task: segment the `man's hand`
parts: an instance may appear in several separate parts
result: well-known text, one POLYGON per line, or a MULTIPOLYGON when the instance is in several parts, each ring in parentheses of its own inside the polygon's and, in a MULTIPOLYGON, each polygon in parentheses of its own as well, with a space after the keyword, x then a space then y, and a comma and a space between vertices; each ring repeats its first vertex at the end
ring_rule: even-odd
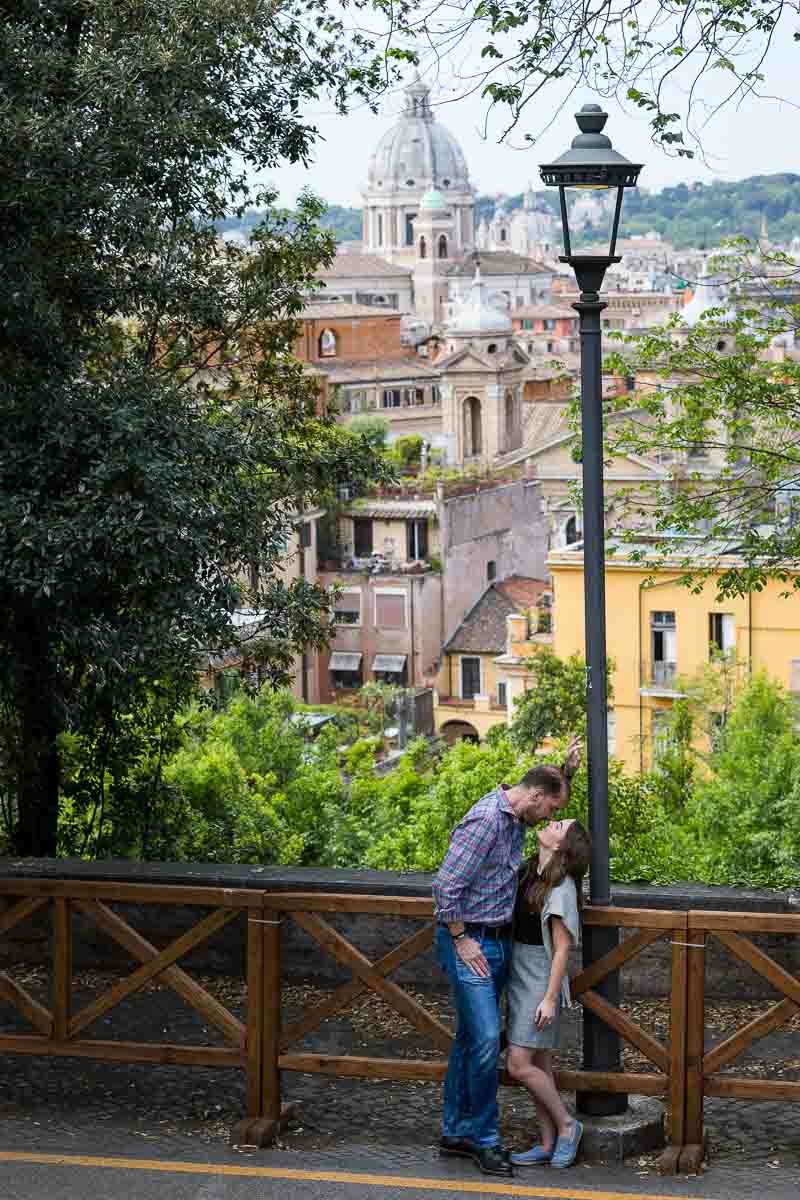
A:
POLYGON ((582 739, 576 735, 570 739, 567 749, 562 769, 567 778, 571 778, 579 768, 582 755, 582 739))
POLYGON ((457 939, 454 943, 456 954, 473 972, 482 977, 488 978, 491 973, 489 965, 482 951, 480 943, 469 936, 457 939))

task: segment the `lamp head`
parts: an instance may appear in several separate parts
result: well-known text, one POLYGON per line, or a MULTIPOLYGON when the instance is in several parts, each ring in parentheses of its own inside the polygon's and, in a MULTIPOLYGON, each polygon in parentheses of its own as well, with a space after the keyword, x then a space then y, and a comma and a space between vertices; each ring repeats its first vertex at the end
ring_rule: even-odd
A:
POLYGON ((608 116, 598 104, 585 104, 575 116, 580 131, 574 138, 569 149, 552 163, 540 166, 540 174, 545 185, 559 187, 565 255, 561 259, 577 267, 578 257, 585 269, 592 268, 593 278, 600 269, 600 281, 606 267, 619 259, 615 254, 617 236, 624 188, 635 187, 642 165, 631 162, 613 148, 610 138, 603 132, 608 116), (609 239, 603 244, 603 254, 572 256, 566 189, 595 192, 617 191, 614 205, 609 239))

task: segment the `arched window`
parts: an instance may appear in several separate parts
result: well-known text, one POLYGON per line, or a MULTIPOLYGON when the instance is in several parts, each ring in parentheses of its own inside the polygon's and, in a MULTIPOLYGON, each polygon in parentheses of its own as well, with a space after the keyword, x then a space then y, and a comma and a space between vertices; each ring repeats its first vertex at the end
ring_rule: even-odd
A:
POLYGON ((473 396, 467 398, 464 403, 463 413, 464 457, 471 458, 480 455, 482 451, 482 438, 481 405, 480 400, 473 396))
POLYGON ((571 516, 568 520, 565 527, 565 541, 568 546, 578 541, 578 534, 576 516, 571 516))
POLYGON ((439 238, 438 243, 438 259, 445 259, 448 257, 447 238, 443 233, 439 238))
POLYGON ((419 255, 420 259, 425 259, 427 255, 426 241, 424 237, 421 237, 419 243, 419 255))
POLYGON ((507 232, 505 228, 500 228, 500 241, 504 243, 507 239, 507 232))
POLYGON ((510 389, 505 392, 505 427, 506 449, 509 450, 516 448, 516 427, 514 397, 510 389))
POLYGON ((337 355, 337 336, 334 330, 326 328, 319 334, 319 353, 321 357, 331 357, 337 355))

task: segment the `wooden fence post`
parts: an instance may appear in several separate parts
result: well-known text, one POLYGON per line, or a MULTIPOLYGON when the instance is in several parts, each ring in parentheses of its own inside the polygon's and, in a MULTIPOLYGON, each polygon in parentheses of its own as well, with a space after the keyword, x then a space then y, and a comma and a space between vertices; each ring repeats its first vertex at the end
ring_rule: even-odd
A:
POLYGON ((281 1104, 280 1074, 279 1065, 281 1022, 281 935, 282 913, 265 907, 248 911, 247 962, 247 1038, 245 1060, 247 1076, 247 1116, 232 1127, 230 1140, 233 1145, 248 1145, 262 1148, 271 1145, 281 1128, 281 1124, 291 1115, 289 1107, 281 1104))
POLYGON ((264 916, 263 910, 246 911, 247 927, 247 961, 246 965, 247 997, 246 1065, 247 1077, 247 1117, 254 1120, 262 1116, 262 1082, 263 1068, 262 1064, 263 990, 264 975, 263 970, 263 927, 259 918, 264 916))
POLYGON ((261 1114, 264 1120, 274 1124, 270 1140, 278 1133, 281 1117, 281 1096, 279 1067, 281 1015, 281 935, 282 913, 265 911, 263 928, 263 974, 262 1075, 261 1114))
POLYGON ((659 1158, 659 1169, 661 1174, 677 1174, 685 1139, 687 1089, 686 1046, 688 1000, 687 932, 685 922, 683 927, 673 929, 671 936, 671 994, 669 1088, 670 1114, 670 1144, 659 1158))
POLYGON ((686 1059, 687 1063, 685 1128, 684 1132, 685 1146, 680 1158, 680 1171, 686 1173, 696 1173, 700 1170, 704 1155, 704 1065, 705 1033, 705 951, 707 935, 705 929, 694 929, 692 918, 694 914, 690 912, 688 924, 688 969, 686 1059))
POLYGON ((53 971, 51 988, 52 996, 53 1024, 51 1035, 56 1041, 64 1042, 68 1039, 71 1010, 72 942, 71 915, 71 904, 69 899, 59 895, 53 901, 53 971))

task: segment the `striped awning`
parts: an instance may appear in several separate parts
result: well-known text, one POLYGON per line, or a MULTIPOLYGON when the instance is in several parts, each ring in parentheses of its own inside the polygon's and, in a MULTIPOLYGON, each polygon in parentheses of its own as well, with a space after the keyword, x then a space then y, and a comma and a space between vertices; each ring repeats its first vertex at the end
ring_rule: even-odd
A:
POLYGON ((399 674, 403 671, 406 661, 406 655, 376 654, 372 664, 372 671, 378 673, 394 673, 399 674))
POLYGON ((362 657, 361 653, 335 652, 330 655, 329 669, 333 671, 354 672, 359 670, 362 657))

